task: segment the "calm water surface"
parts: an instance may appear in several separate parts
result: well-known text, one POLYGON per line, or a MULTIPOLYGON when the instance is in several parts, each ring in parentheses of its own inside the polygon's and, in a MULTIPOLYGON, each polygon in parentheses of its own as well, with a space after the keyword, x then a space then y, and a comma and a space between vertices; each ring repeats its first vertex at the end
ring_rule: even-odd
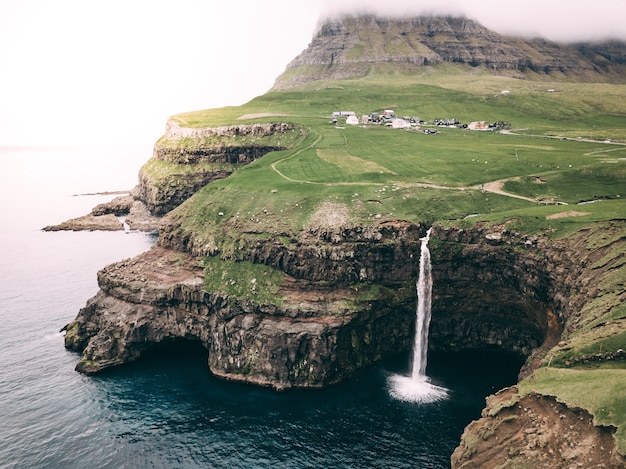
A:
POLYGON ((150 149, 0 149, 0 161, 5 171, 0 195, 0 467, 7 468, 256 468, 327 468, 446 468, 465 425, 479 416, 486 395, 515 380, 518 365, 505 357, 473 355, 462 356, 430 354, 427 375, 452 391, 448 401, 419 406, 390 399, 386 379, 391 373, 408 372, 408 353, 391 358, 340 385, 321 391, 292 391, 283 393, 217 380, 206 370, 206 351, 189 344, 177 344, 130 365, 89 378, 73 371, 79 356, 64 349, 60 330, 97 291, 96 272, 105 265, 146 251, 155 241, 153 236, 140 233, 43 233, 39 228, 87 213, 95 205, 112 197, 72 195, 130 188, 135 184, 138 168, 150 157, 150 149))

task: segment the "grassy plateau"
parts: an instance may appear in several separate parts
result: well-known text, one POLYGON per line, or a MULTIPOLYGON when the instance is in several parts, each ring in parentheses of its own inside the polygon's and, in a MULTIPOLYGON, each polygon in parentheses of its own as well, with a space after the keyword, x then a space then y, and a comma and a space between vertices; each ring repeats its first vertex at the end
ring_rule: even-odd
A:
POLYGON ((448 66, 443 72, 431 71, 424 76, 381 76, 351 81, 320 82, 293 90, 267 93, 242 106, 179 114, 173 118, 182 126, 202 127, 259 122, 293 122, 306 127, 307 137, 289 150, 272 153, 242 169, 228 179, 207 186, 186 209, 196 212, 189 222, 210 227, 236 215, 241 223, 255 224, 259 214, 264 214, 264 229, 300 230, 322 200, 332 200, 349 208, 351 222, 362 223, 376 216, 430 223, 442 220, 459 220, 474 214, 473 222, 514 211, 517 218, 527 213, 531 220, 544 219, 543 223, 532 223, 537 230, 549 230, 554 235, 590 221, 625 213, 626 181, 626 109, 615 104, 626 101, 626 85, 548 83, 465 73, 465 69, 450 70, 448 66), (358 117, 391 108, 398 116, 413 116, 427 122, 409 131, 377 125, 348 126, 341 120, 334 126, 330 117, 333 111, 354 111, 358 117), (505 133, 436 127, 428 123, 437 118, 454 118, 463 123, 506 121, 512 128, 505 133), (601 201, 583 206, 586 217, 545 219, 547 215, 570 210, 573 204, 601 201), (424 134, 423 129, 438 130, 437 134, 424 134), (506 194, 492 189, 495 182, 506 194))

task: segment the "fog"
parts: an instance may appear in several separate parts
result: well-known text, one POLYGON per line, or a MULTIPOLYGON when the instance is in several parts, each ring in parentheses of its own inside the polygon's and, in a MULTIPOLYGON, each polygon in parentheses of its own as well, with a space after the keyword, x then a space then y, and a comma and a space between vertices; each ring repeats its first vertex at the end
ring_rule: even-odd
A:
POLYGON ((626 0, 598 0, 588 3, 557 0, 513 2, 492 2, 444 0, 431 1, 311 0, 233 0, 228 2, 203 0, 109 0, 105 2, 87 2, 83 0, 1 0, 0 5, 0 145, 78 144, 100 142, 145 142, 148 146, 160 136, 170 115, 193 110, 242 104, 270 89, 275 79, 310 42, 320 16, 365 10, 386 15, 430 13, 463 14, 501 33, 539 35, 555 40, 580 40, 599 39, 612 35, 626 40, 626 30, 621 23, 626 16, 626 0))
POLYGON ((193 110, 241 104, 267 91, 288 63, 307 46, 319 14, 317 2, 296 3, 290 0, 239 1, 179 0, 112 0, 102 1, 66 0, 0 0, 0 145, 58 145, 102 142, 143 142, 149 145, 161 136, 170 115, 193 110))
POLYGON ((529 37, 538 36, 557 41, 597 40, 612 37, 626 39, 626 29, 624 22, 626 15, 626 0, 598 0, 591 2, 584 2, 568 0, 528 0, 511 2, 445 0, 402 0, 390 1, 368 0, 322 0, 321 10, 323 17, 349 13, 370 12, 388 16, 401 16, 421 14, 449 14, 462 15, 478 21, 485 26, 502 34, 511 34, 529 37))

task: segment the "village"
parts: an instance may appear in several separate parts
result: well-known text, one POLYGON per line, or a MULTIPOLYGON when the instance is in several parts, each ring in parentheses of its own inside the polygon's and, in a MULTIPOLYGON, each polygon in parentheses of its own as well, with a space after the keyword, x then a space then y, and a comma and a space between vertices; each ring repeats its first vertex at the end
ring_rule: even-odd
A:
POLYGON ((437 118, 433 120, 431 124, 414 116, 406 116, 398 117, 393 110, 385 110, 381 112, 372 112, 364 115, 359 119, 356 113, 352 111, 336 111, 332 113, 332 124, 337 125, 340 119, 345 119, 345 125, 382 125, 396 129, 400 129, 421 131, 426 134, 438 134, 437 127, 458 128, 477 131, 490 131, 506 129, 510 129, 510 124, 503 121, 497 121, 491 124, 485 121, 473 121, 466 124, 462 123, 456 119, 443 119, 437 118), (429 126, 423 129, 422 126, 429 126))

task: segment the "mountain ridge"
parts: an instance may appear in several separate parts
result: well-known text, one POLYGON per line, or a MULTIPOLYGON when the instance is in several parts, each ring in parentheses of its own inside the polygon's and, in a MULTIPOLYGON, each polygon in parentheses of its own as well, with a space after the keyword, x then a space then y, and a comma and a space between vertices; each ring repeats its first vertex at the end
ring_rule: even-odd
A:
POLYGON ((618 40, 564 44, 540 38, 528 39, 500 34, 485 27, 475 20, 460 16, 421 16, 406 18, 390 18, 364 14, 355 16, 348 15, 329 19, 322 22, 308 47, 288 64, 284 72, 276 80, 272 90, 283 90, 315 81, 359 78, 392 65, 396 72, 414 73, 425 67, 448 63, 467 66, 518 78, 544 77, 583 81, 626 83, 626 43, 618 40))

